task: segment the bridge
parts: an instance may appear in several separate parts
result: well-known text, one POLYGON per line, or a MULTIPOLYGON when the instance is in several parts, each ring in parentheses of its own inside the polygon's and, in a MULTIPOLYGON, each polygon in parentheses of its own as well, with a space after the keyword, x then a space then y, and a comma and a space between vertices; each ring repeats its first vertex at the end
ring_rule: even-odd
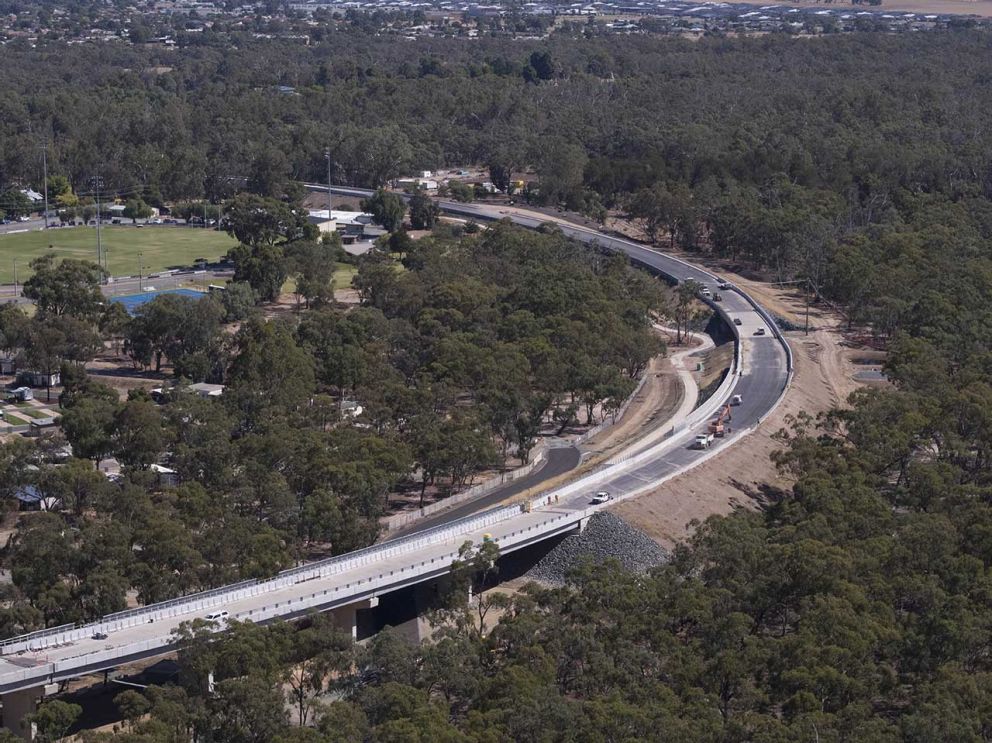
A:
MULTIPOLYGON (((28 740, 32 735, 20 723, 52 684, 174 650, 173 632, 179 625, 223 608, 235 620, 259 622, 300 617, 314 611, 331 612, 337 624, 355 635, 358 610, 376 607, 380 596, 446 575, 463 542, 481 543, 484 538, 496 540, 503 554, 582 529, 590 516, 602 507, 589 504, 590 492, 607 489, 619 500, 635 497, 702 463, 722 449, 742 441, 778 403, 792 378, 792 355, 787 343, 766 311, 739 289, 722 291, 723 301, 710 304, 736 336, 734 363, 717 390, 677 428, 669 430, 661 441, 635 443, 592 473, 526 503, 499 507, 361 550, 287 570, 267 580, 252 580, 109 615, 84 625, 55 627, 0 642, 0 693, 5 727, 28 740), (743 402, 734 408, 734 432, 704 451, 691 448, 692 441, 721 406, 738 393, 743 402)), ((713 287, 719 279, 698 267, 624 239, 560 222, 564 234, 600 249, 625 253, 636 264, 671 281, 693 280, 713 287)), ((440 202, 445 212, 481 221, 506 219, 531 229, 547 221, 544 217, 482 205, 440 202)), ((334 192, 363 197, 372 192, 336 187, 334 192)))

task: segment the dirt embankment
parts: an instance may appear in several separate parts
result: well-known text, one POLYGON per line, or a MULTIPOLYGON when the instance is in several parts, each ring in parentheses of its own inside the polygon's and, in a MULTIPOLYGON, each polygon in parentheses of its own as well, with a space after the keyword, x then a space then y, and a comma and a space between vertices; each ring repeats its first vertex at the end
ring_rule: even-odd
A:
MULTIPOLYGON (((615 506, 616 513, 667 548, 686 539, 698 523, 713 515, 725 515, 737 508, 754 508, 762 501, 761 492, 765 486, 787 487, 791 484, 779 474, 769 457, 781 445, 771 436, 787 425, 787 417, 804 411, 812 415, 843 404, 847 398, 859 385, 854 376, 856 369, 851 359, 864 354, 860 350, 849 348, 842 337, 842 319, 822 310, 810 314, 815 329, 807 335, 800 331, 786 334, 794 353, 795 373, 792 385, 778 408, 745 440, 712 458, 704 465, 666 483, 651 493, 615 506)), ((801 296, 733 277, 735 281, 776 314, 798 324, 806 311, 801 296)))

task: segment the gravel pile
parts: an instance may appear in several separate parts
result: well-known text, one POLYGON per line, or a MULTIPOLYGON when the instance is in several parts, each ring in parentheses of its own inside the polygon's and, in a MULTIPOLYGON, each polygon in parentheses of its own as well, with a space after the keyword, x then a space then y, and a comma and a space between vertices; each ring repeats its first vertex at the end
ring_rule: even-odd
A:
POLYGON ((526 578, 554 585, 563 585, 569 572, 586 559, 599 564, 610 558, 616 558, 626 569, 640 573, 667 561, 668 553, 648 537, 617 516, 606 512, 600 512, 590 518, 585 530, 581 534, 567 537, 528 572, 526 578))

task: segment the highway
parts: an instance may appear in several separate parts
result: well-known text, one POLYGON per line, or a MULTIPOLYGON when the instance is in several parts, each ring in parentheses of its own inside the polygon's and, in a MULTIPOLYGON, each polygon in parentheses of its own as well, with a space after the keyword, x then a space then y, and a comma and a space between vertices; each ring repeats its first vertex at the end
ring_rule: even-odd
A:
MULTIPOLYGON (((162 654, 171 648, 171 632, 181 624, 222 608, 233 618, 254 621, 296 617, 312 610, 333 610, 354 627, 354 608, 374 605, 379 595, 445 574, 461 543, 493 538, 504 553, 579 528, 599 507, 590 507, 589 493, 606 488, 618 499, 636 496, 704 461, 722 448, 739 442, 746 446, 746 433, 774 408, 788 386, 791 362, 787 345, 764 314, 748 297, 736 291, 723 291, 723 301, 713 306, 739 335, 739 362, 717 392, 691 415, 687 424, 660 442, 648 446, 636 444, 588 476, 532 500, 529 508, 505 506, 461 519, 460 508, 442 514, 446 522, 354 553, 287 571, 267 581, 252 581, 110 616, 79 628, 57 628, 0 643, 0 693, 37 689, 47 683, 113 667, 130 660, 162 654), (709 451, 690 448, 694 435, 705 429, 711 414, 733 394, 741 394, 743 403, 733 408, 732 435, 717 440, 709 451)), ((691 279, 713 287, 718 279, 705 271, 631 242, 583 228, 561 225, 564 232, 583 242, 626 253, 637 264, 679 280, 691 279)), ((445 211, 480 220, 506 217, 531 228, 548 220, 489 206, 441 202, 445 211)), ((369 192, 340 188, 339 192, 360 197, 369 192)))

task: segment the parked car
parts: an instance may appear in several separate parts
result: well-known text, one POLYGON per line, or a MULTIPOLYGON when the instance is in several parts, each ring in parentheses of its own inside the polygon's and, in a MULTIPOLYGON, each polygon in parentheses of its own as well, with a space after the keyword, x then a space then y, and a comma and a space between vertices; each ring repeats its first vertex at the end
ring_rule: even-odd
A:
POLYGON ((102 632, 96 632, 93 636, 94 641, 95 640, 104 640, 108 639, 108 635, 106 633, 102 632))
POLYGON ((602 504, 612 500, 612 496, 609 492, 605 491, 598 491, 591 499, 591 504, 602 504))
POLYGON ((733 323, 738 326, 742 325, 742 320, 739 318, 734 318, 733 323))
POLYGON ((754 331, 754 335, 757 336, 763 336, 767 333, 766 332, 765 328, 758 328, 758 329, 754 331))

